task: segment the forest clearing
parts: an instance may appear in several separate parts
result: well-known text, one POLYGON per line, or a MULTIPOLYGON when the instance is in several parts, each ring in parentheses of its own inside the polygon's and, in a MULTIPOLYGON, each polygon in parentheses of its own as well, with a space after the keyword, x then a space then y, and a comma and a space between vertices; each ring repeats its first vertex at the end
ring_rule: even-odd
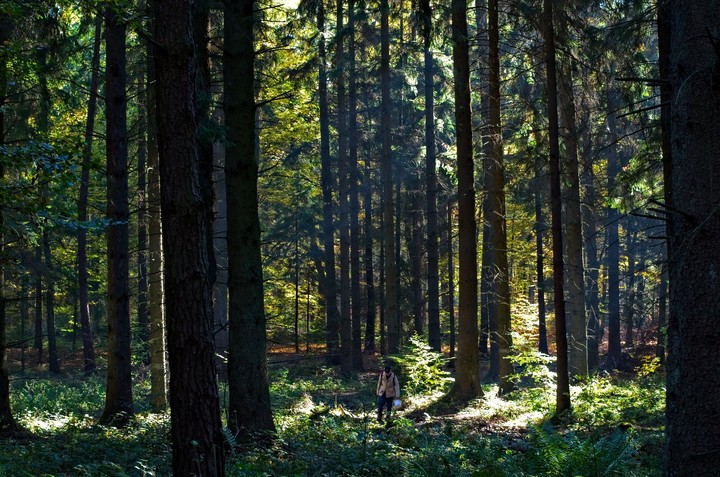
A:
MULTIPOLYGON (((269 376, 277 433, 272 442, 238 447, 227 455, 227 476, 373 476, 382 473, 409 476, 656 476, 661 474, 664 418, 664 377, 649 361, 635 373, 602 374, 573 386, 574 412, 554 420, 552 380, 544 363, 527 363, 525 377, 534 376, 536 382, 500 399, 496 385, 485 386, 485 397, 462 405, 442 399, 447 387, 445 361, 425 348, 411 348, 397 358, 403 389, 403 408, 395 414, 391 427, 375 423, 375 391, 377 356, 366 363, 368 371, 352 379, 342 379, 336 369, 314 364, 323 356, 274 351, 269 356, 271 363, 269 376)), ((103 403, 104 389, 102 379, 65 376, 51 378, 35 370, 13 375, 12 383, 16 414, 25 431, 0 439, 0 476, 172 476, 169 414, 151 412, 148 383, 139 367, 135 374, 136 415, 132 423, 124 429, 101 425, 96 420, 103 403)), ((228 392, 221 384, 221 399, 228 392)))

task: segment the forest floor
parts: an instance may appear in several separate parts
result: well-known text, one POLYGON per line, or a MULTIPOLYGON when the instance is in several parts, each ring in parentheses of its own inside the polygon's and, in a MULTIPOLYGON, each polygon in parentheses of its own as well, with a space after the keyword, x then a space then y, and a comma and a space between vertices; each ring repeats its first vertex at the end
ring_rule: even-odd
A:
MULTIPOLYGON (((421 360, 405 355, 396 359, 402 389, 402 408, 396 412, 390 426, 375 422, 375 382, 383 361, 377 356, 365 356, 364 371, 349 378, 341 377, 337 366, 327 366, 318 350, 296 353, 291 349, 273 349, 268 358, 272 402, 278 432, 271 447, 240 445, 228 455, 227 472, 229 476, 364 476, 383 474, 414 476, 597 476, 601 475, 652 476, 661 474, 664 412, 664 384, 661 370, 647 361, 634 372, 601 373, 571 386, 573 411, 555 417, 553 375, 548 364, 527 358, 515 392, 498 398, 496 384, 484 384, 484 396, 468 403, 454 403, 444 397, 448 386, 441 381, 421 382, 438 369, 422 370, 421 360)), ((147 370, 141 366, 136 367, 134 395, 136 418, 128 428, 118 429, 101 426, 97 421, 103 407, 104 381, 102 376, 87 378, 65 371, 61 376, 49 377, 45 369, 28 365, 22 374, 14 360, 10 394, 15 415, 25 432, 0 439, 0 476, 170 476, 169 415, 150 412, 147 370)), ((67 354, 62 369, 70 369, 74 358, 67 354)), ((227 389, 221 384, 222 405, 227 406, 227 389)), ((37 363, 30 355, 25 363, 37 363)))

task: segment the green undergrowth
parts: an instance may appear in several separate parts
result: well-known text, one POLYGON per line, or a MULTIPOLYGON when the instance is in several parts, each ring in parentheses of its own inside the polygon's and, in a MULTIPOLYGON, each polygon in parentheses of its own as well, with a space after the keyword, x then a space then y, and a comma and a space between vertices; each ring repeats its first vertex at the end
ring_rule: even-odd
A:
MULTIPOLYGON (((443 396, 449 385, 444 373, 424 384, 418 373, 411 379, 407 366, 435 366, 429 361, 398 358, 396 362, 401 382, 413 382, 414 394, 404 387, 402 408, 387 427, 374 421, 375 373, 362 373, 351 379, 341 378, 335 368, 298 365, 271 368, 271 391, 278 434, 270 446, 238 449, 227 458, 228 476, 468 476, 475 477, 530 476, 650 476, 661 475, 664 397, 663 379, 656 371, 637 376, 600 375, 572 385, 572 412, 551 419, 555 393, 550 381, 519 379, 515 392, 497 398, 497 386, 485 386, 485 396, 459 408, 448 403, 443 396)), ((135 393, 137 416, 125 430, 102 426, 96 422, 104 402, 104 380, 99 378, 34 378, 12 380, 13 413, 26 432, 0 439, 0 476, 170 476, 169 415, 149 413, 147 383, 139 384, 135 393)))

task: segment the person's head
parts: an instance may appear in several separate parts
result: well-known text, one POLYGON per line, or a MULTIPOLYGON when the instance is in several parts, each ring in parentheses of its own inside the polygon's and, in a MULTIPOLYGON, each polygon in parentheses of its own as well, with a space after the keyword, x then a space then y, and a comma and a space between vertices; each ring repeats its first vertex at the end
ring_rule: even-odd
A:
POLYGON ((384 369, 385 373, 388 374, 391 372, 391 368, 390 364, 386 363, 384 369))

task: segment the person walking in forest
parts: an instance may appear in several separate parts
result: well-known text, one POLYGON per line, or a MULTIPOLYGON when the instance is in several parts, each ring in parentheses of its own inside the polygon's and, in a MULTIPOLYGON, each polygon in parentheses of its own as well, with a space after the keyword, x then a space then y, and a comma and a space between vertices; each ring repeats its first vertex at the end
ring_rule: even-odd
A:
POLYGON ((398 399, 400 395, 400 389, 399 382, 396 375, 392 371, 390 364, 386 364, 383 372, 381 372, 378 379, 376 391, 377 395, 377 419, 379 423, 383 423, 383 407, 386 407, 386 420, 389 421, 391 414, 391 410, 393 406, 393 401, 398 399))

